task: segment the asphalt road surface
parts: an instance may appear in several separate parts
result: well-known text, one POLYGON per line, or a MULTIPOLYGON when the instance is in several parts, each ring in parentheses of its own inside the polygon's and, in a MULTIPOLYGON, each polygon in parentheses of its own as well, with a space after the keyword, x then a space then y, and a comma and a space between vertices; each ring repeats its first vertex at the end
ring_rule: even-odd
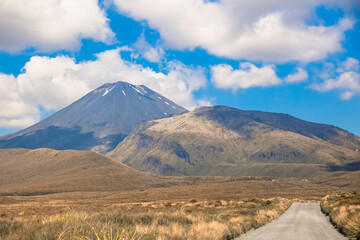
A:
POLYGON ((337 231, 330 223, 328 219, 321 211, 319 203, 294 203, 286 212, 277 219, 266 225, 241 236, 238 240, 304 240, 340 240, 347 239, 337 231))

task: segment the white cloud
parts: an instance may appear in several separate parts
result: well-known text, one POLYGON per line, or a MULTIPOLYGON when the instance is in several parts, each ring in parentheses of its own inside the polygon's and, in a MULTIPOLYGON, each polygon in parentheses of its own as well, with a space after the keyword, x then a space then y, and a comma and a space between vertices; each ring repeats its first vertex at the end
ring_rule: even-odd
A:
POLYGON ((352 90, 356 92, 360 92, 360 74, 355 72, 349 71, 351 72, 346 72, 342 73, 339 77, 335 79, 331 79, 327 80, 321 84, 319 84, 314 87, 316 90, 323 91, 327 91, 335 89, 345 89, 352 90))
POLYGON ((198 100, 198 104, 196 105, 201 106, 213 106, 212 102, 215 100, 214 98, 210 100, 206 98, 204 99, 202 99, 198 100))
POLYGON ((295 0, 291 1, 281 0, 270 1, 266 0, 249 1, 243 0, 222 0, 214 2, 199 0, 155 0, 151 1, 145 0, 114 0, 115 6, 122 12, 137 20, 145 20, 151 28, 157 29, 168 47, 183 49, 199 47, 206 49, 209 53, 234 59, 240 59, 285 62, 292 60, 309 61, 315 61, 325 58, 328 54, 341 51, 342 49, 341 43, 344 38, 344 31, 351 29, 355 23, 347 17, 340 19, 338 25, 328 26, 322 26, 321 21, 312 15, 318 5, 323 5, 330 7, 340 7, 351 12, 351 7, 357 1, 323 0, 295 0), (308 25, 308 21, 317 21, 321 24, 308 25))
POLYGON ((350 57, 348 57, 345 61, 341 63, 339 68, 336 70, 339 72, 349 71, 353 70, 355 71, 360 69, 359 59, 358 61, 357 59, 350 57))
POLYGON ((355 94, 355 92, 347 91, 345 92, 343 92, 340 97, 342 100, 350 100, 355 94))
POLYGON ((296 83, 304 81, 308 78, 308 76, 307 72, 303 70, 304 69, 298 67, 297 70, 297 72, 293 74, 289 74, 285 79, 285 82, 290 83, 296 83))
POLYGON ((60 56, 52 58, 36 56, 31 58, 24 66, 24 72, 15 77, 11 75, 0 74, 0 127, 23 127, 28 126, 36 122, 40 117, 39 104, 47 110, 58 110, 78 99, 88 92, 106 83, 120 81, 125 81, 134 84, 143 84, 160 93, 179 104, 188 108, 192 108, 198 105, 198 101, 194 99, 193 92, 206 85, 206 78, 203 68, 197 67, 187 66, 179 62, 168 62, 165 73, 161 72, 156 72, 149 68, 145 68, 141 65, 130 62, 122 59, 120 52, 125 51, 130 49, 125 47, 100 53, 95 61, 88 61, 76 63, 74 59, 64 56, 60 56))
POLYGON ((144 33, 142 33, 136 42, 135 41, 134 47, 141 55, 142 57, 150 62, 156 63, 160 63, 163 58, 165 53, 162 48, 158 47, 153 47, 147 42, 145 38, 144 33))
POLYGON ((235 90, 239 88, 245 89, 247 88, 260 86, 263 87, 271 86, 281 84, 282 81, 278 78, 274 69, 275 67, 272 65, 267 65, 262 67, 258 67, 253 64, 249 63, 241 63, 239 70, 234 70, 230 65, 224 64, 216 65, 211 68, 212 77, 212 81, 217 88, 222 88, 226 89, 229 88, 235 90))
POLYGON ((315 84, 312 85, 312 88, 318 91, 325 92, 333 90, 337 90, 341 91, 340 98, 344 100, 349 100, 357 94, 360 94, 360 74, 357 70, 359 69, 360 65, 358 59, 349 58, 344 62, 339 65, 343 67, 341 67, 336 70, 340 73, 336 78, 327 79, 321 83, 315 84))
POLYGON ((0 73, 0 128, 2 126, 15 128, 19 127, 28 126, 33 123, 37 121, 40 113, 37 107, 25 101, 21 96, 17 80, 13 75, 7 75, 0 73))
POLYGON ((11 52, 19 51, 33 46, 37 51, 55 51, 61 49, 74 50, 81 44, 80 40, 83 38, 95 39, 93 40, 109 43, 113 40, 114 34, 108 26, 108 20, 103 11, 99 8, 97 0, 34 0, 0 0, 0 50, 11 52))

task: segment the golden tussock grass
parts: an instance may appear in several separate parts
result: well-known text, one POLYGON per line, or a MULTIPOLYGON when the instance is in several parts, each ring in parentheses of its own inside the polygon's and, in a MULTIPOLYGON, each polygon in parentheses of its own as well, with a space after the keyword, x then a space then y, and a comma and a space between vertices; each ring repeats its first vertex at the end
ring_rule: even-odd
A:
POLYGON ((90 206, 86 209, 68 211, 60 214, 54 214, 46 216, 26 215, 14 217, 2 216, 0 222, 0 239, 7 240, 27 239, 66 240, 70 239, 85 240, 116 240, 120 239, 125 240, 178 240, 182 239, 197 240, 203 240, 232 239, 247 231, 265 224, 285 211, 290 205, 292 201, 282 198, 262 199, 255 198, 242 200, 226 200, 157 201, 147 203, 121 204, 94 209, 90 206))
POLYGON ((342 232, 350 239, 360 239, 360 195, 355 192, 351 194, 347 193, 332 195, 327 196, 322 199, 321 204, 321 208, 323 212, 329 216, 331 220, 338 228, 342 232))

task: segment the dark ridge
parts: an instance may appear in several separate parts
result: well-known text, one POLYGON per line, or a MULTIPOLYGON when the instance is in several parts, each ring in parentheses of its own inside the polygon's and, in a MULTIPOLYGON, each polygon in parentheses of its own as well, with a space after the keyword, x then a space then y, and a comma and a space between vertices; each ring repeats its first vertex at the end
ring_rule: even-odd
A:
POLYGON ((126 136, 121 134, 115 135, 110 135, 105 138, 99 138, 94 136, 94 132, 82 133, 80 127, 67 128, 63 128, 54 126, 51 126, 45 129, 38 130, 32 134, 27 135, 23 135, 15 137, 9 140, 0 140, 0 144, 3 149, 14 148, 25 148, 29 149, 44 148, 51 148, 57 150, 73 149, 76 150, 86 150, 93 147, 98 145, 105 141, 109 141, 113 143, 108 145, 112 149, 116 147, 117 143, 122 141, 126 136))
POLYGON ((168 164, 163 164, 159 158, 151 156, 149 156, 143 161, 142 165, 145 169, 150 166, 156 168, 158 172, 162 174, 166 174, 175 172, 175 168, 168 164))
POLYGON ((343 166, 335 165, 330 165, 328 166, 329 172, 346 171, 356 171, 360 170, 360 162, 352 162, 354 163, 350 163, 343 166))
POLYGON ((355 135, 337 127, 330 125, 310 122, 302 120, 287 114, 256 111, 245 111, 234 108, 223 106, 214 106, 212 107, 202 107, 196 110, 196 116, 205 116, 219 123, 232 130, 239 132, 247 130, 243 128, 259 123, 264 125, 271 130, 277 129, 297 133, 309 137, 316 137, 334 144, 339 145, 340 143, 333 139, 337 136, 339 131, 343 131, 347 133, 352 140, 357 141, 355 135))

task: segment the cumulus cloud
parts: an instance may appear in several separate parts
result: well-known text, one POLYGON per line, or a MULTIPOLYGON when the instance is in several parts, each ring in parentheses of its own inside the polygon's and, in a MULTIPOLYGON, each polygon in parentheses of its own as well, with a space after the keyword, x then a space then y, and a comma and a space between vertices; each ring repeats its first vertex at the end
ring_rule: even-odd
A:
POLYGON ((285 82, 290 83, 296 83, 304 81, 308 78, 308 76, 307 72, 303 70, 304 69, 298 67, 297 70, 297 72, 293 74, 289 74, 285 79, 285 82))
POLYGON ((340 63, 340 67, 337 70, 337 72, 341 72, 354 70, 355 71, 360 69, 359 59, 358 61, 357 59, 350 57, 348 57, 344 62, 340 63))
POLYGON ((344 100, 349 100, 357 94, 360 94, 360 73, 357 71, 360 69, 360 65, 358 60, 353 58, 348 58, 346 61, 340 64, 341 67, 337 69, 339 75, 334 78, 327 79, 321 83, 313 84, 312 88, 319 91, 324 92, 335 90, 340 90, 340 98, 344 100))
POLYGON ((330 26, 321 25, 314 15, 316 7, 321 5, 351 11, 351 7, 358 3, 354 0, 343 1, 337 0, 295 0, 291 1, 279 0, 272 1, 262 0, 253 1, 237 0, 206 1, 202 0, 155 0, 151 1, 143 0, 113 0, 119 11, 139 21, 145 20, 151 28, 157 29, 168 47, 180 49, 191 49, 197 47, 202 47, 212 54, 235 59, 240 59, 283 62, 297 60, 306 62, 319 60, 324 58, 329 54, 342 50, 341 42, 344 38, 344 32, 352 28, 355 23, 349 18, 345 17, 339 20, 338 24, 330 26), (311 20, 317 23, 310 25, 311 20))
POLYGON ((239 69, 235 70, 230 65, 224 64, 216 65, 211 68, 212 77, 212 81, 217 88, 219 88, 236 90, 240 88, 244 89, 252 87, 264 87, 276 85, 281 84, 282 80, 278 78, 274 69, 276 67, 273 65, 267 65, 262 67, 258 67, 251 63, 245 62, 247 63, 241 63, 239 69))
POLYGON ((187 66, 179 62, 169 61, 164 72, 157 72, 149 68, 124 60, 121 56, 121 51, 130 50, 127 48, 118 48, 118 49, 106 51, 98 54, 96 60, 76 63, 74 59, 64 56, 60 56, 52 58, 46 57, 34 56, 24 65, 24 72, 15 77, 11 75, 0 74, 0 127, 23 127, 28 126, 36 122, 40 117, 40 112, 37 106, 41 106, 47 110, 58 110, 66 106, 84 95, 88 92, 106 83, 120 81, 125 81, 134 84, 143 84, 162 94, 175 102, 188 108, 192 108, 198 105, 198 101, 194 99, 193 92, 206 85, 206 80, 204 69, 200 67, 187 66))
POLYGON ((341 92, 340 98, 343 100, 350 100, 355 94, 355 92, 350 91, 346 91, 342 93, 341 92))
POLYGON ((39 115, 40 113, 37 107, 27 102, 22 98, 20 93, 17 79, 12 75, 6 75, 0 73, 0 127, 8 127, 15 128, 19 127, 28 126, 35 122, 39 120, 39 115))
POLYGON ((73 50, 79 47, 82 38, 86 38, 107 43, 113 42, 114 34, 108 24, 108 20, 103 11, 99 8, 97 0, 33 0, 0 0, 0 50, 11 52, 19 51, 33 46, 37 51, 55 51, 60 49, 73 50))
POLYGON ((153 47, 147 42, 145 38, 144 33, 142 33, 135 43, 134 46, 135 49, 140 53, 142 57, 150 62, 156 63, 160 63, 163 58, 165 53, 161 47, 153 47))

